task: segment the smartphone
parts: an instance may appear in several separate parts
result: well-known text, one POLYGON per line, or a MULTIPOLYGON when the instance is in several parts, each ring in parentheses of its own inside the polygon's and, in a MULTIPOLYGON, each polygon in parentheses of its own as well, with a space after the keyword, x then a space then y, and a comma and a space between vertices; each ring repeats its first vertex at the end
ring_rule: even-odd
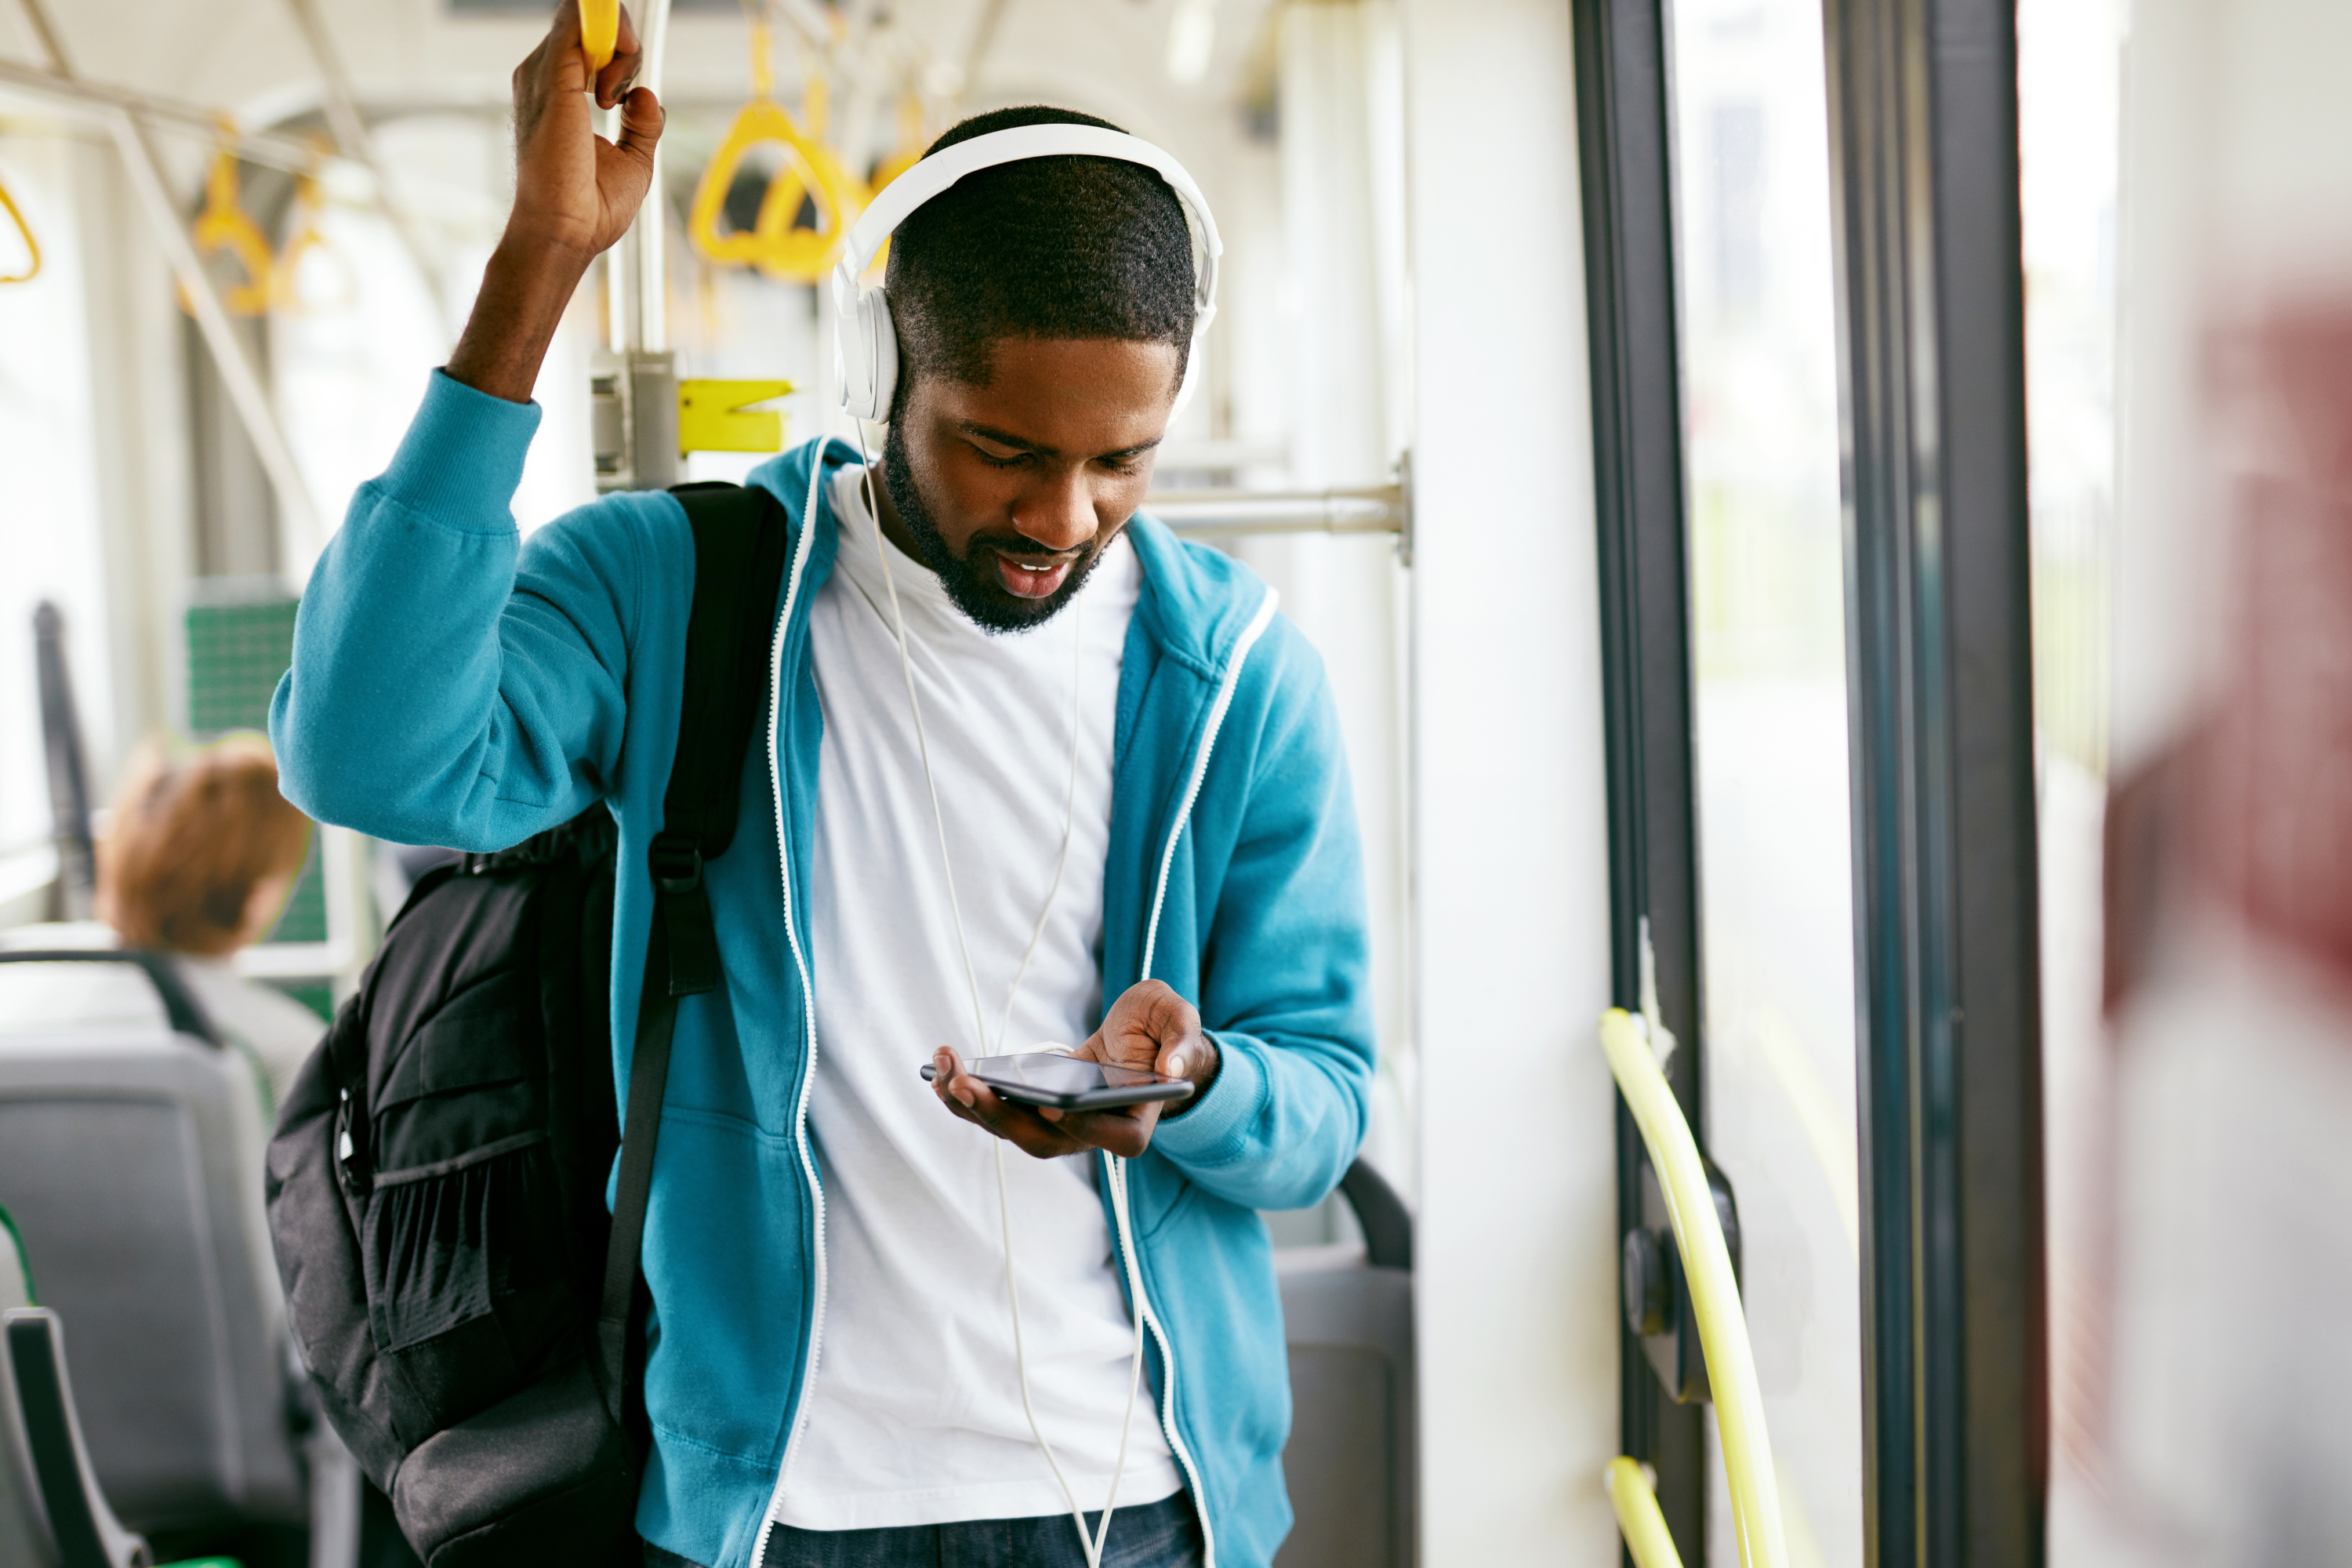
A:
MULTIPOLYGON (((1192 1095, 1195 1087, 1186 1079, 1074 1058, 1055 1052, 1041 1051, 1018 1055, 974 1058, 965 1069, 1003 1098, 1028 1104, 1073 1110, 1096 1110, 1149 1102, 1181 1100, 1192 1095)), ((926 1081, 935 1079, 933 1068, 927 1062, 919 1069, 926 1081)))

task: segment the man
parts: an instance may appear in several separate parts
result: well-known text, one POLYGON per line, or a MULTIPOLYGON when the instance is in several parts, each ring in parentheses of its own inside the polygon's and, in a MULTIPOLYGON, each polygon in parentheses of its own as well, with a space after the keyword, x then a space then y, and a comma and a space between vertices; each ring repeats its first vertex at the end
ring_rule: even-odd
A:
MULTIPOLYGON (((887 273, 905 366, 877 477, 843 443, 810 442, 758 470, 809 546, 780 604, 774 722, 747 771, 738 837, 707 871, 726 983, 679 1007, 643 1260, 653 1303, 645 1391, 655 1441, 637 1514, 651 1562, 712 1565, 1081 1563, 1071 1503, 1095 1519, 1125 1453, 1105 1563, 1265 1565, 1289 1527, 1278 1459, 1290 1416, 1277 1298, 1260 1209, 1307 1206, 1327 1195, 1360 1143, 1372 1054, 1360 854, 1337 724, 1318 661, 1245 569, 1137 516, 1189 353, 1194 271, 1182 207, 1154 172, 1116 160, 1061 156, 982 170, 916 212, 898 232, 887 273), (1002 1101, 963 1068, 968 1057, 1082 1041, 1078 1054, 1188 1078, 1197 1093, 1180 1109, 1058 1115, 1002 1101), (1121 1156, 1139 1301, 1131 1302, 1105 1151, 1121 1156), (1150 1330, 1149 1363, 1126 1425, 1138 1323, 1150 1330), (999 1204, 992 1135, 1017 1147, 999 1204)), ((681 507, 667 493, 609 496, 519 544, 508 507, 537 417, 529 393, 566 300, 645 194, 662 110, 637 88, 634 36, 592 84, 571 7, 517 74, 518 195, 469 324, 387 472, 362 489, 304 597, 293 666, 272 708, 289 796, 319 816, 397 840, 496 848, 605 801, 622 827, 613 1022, 624 1087, 653 898, 646 867, 676 735, 693 548, 681 507), (623 110, 617 144, 593 136, 586 92, 623 110)), ((942 140, 1082 116, 1028 109, 981 117, 942 140)))

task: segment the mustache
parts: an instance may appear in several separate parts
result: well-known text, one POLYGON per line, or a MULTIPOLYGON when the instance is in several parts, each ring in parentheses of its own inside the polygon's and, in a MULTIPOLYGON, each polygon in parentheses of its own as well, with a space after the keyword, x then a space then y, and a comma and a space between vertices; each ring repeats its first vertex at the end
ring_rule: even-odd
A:
POLYGON ((1069 550, 1052 551, 1016 532, 983 532, 973 535, 966 543, 963 559, 970 562, 979 551, 991 551, 1025 565, 1039 568, 1083 560, 1094 551, 1094 542, 1069 550))

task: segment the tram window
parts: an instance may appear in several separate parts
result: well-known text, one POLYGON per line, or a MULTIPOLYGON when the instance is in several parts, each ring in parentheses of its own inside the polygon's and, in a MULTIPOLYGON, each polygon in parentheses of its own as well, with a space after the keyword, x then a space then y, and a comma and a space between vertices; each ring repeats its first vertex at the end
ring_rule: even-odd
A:
MULTIPOLYGON (((1862 1428, 1853 956, 1833 282, 1821 11, 1801 0, 1688 0, 1671 8, 1695 706, 1707 1144, 1739 1197, 1745 1300, 1795 1561, 1853 1568, 1862 1562, 1862 1428)), ((1738 1560, 1720 1468, 1710 1458, 1709 1559, 1738 1560)))
MULTIPOLYGON (((278 415, 327 528, 337 527, 357 487, 381 471, 413 417, 431 370, 445 359, 504 222, 511 181, 505 127, 488 116, 436 115, 393 119, 373 129, 378 153, 444 281, 437 300, 391 223, 367 195, 328 185, 315 215, 290 205, 278 240, 283 247, 310 221, 323 244, 306 249, 292 282, 293 302, 270 319, 270 362, 278 415)), ((600 330, 598 290, 584 286, 574 301, 535 392, 544 412, 513 507, 526 531, 593 498, 587 401, 589 351, 600 330)), ((298 582, 308 561, 287 563, 298 582)))
MULTIPOLYGON (((109 152, 31 120, 11 120, 0 145, 0 176, 42 248, 43 268, 32 280, 0 287, 0 475, 5 478, 5 503, 0 510, 0 917, 40 918, 53 869, 52 825, 35 668, 32 615, 41 600, 56 601, 64 616, 68 655, 91 756, 103 759, 113 751, 115 692, 107 629, 109 567, 100 521, 97 429, 90 376, 93 328, 85 296, 85 239, 75 195, 109 152)), ((0 272, 17 271, 15 229, 0 216, 0 272)))
POLYGON ((2111 730, 2110 555, 2115 521, 2116 234, 2124 0, 2023 0, 2019 8, 2021 184, 2027 308, 2026 329, 2041 922, 2053 1501, 2053 1558, 2063 1561, 2076 1482, 2097 1470, 2104 1339, 2113 1326, 2100 1307, 2102 1169, 2114 1087, 2102 1014, 2101 848, 2111 730))

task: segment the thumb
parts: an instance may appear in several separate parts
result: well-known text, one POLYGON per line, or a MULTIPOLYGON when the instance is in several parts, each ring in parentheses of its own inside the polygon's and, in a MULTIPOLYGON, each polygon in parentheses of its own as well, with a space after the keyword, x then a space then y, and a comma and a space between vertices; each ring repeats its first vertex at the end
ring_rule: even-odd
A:
POLYGON ((621 125, 616 148, 633 161, 650 166, 654 150, 666 125, 666 113, 653 89, 643 86, 634 88, 621 102, 621 125))

